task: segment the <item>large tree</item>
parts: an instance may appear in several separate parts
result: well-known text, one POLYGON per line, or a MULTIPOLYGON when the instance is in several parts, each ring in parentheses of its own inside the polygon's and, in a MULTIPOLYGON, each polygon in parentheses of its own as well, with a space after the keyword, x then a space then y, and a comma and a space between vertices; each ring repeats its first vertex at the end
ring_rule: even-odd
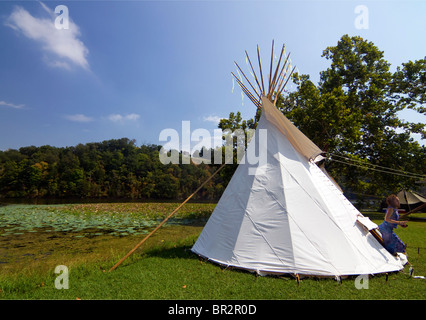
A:
MULTIPOLYGON (((319 84, 314 84, 308 75, 294 75, 293 79, 297 86, 295 91, 279 97, 277 107, 303 132, 323 150, 328 153, 327 168, 346 190, 362 194, 383 195, 389 192, 395 192, 402 187, 414 187, 416 179, 411 177, 411 173, 423 174, 426 161, 426 149, 411 137, 411 133, 419 133, 425 137, 425 123, 411 123, 400 119, 398 112, 408 108, 424 114, 426 71, 425 59, 404 63, 394 74, 390 70, 390 65, 384 58, 384 54, 372 43, 358 36, 351 37, 345 34, 336 45, 325 49, 322 56, 330 61, 330 67, 321 73, 319 84), (388 170, 384 167, 399 170, 397 175, 382 172, 388 170)), ((221 125, 227 124, 232 126, 232 121, 222 121, 221 125)))

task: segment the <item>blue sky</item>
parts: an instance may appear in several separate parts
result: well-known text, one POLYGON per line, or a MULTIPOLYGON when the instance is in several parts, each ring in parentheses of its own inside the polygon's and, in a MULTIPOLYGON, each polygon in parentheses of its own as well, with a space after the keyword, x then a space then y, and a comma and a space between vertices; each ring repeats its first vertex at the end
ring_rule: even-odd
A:
MULTIPOLYGON (((31 145, 50 145, 59 147, 126 137, 136 140, 137 145, 151 143, 160 145, 159 134, 163 129, 170 128, 181 131, 182 121, 191 121, 191 130, 202 128, 210 130, 217 128, 217 119, 228 116, 230 112, 242 111, 244 119, 252 117, 256 109, 247 98, 243 99, 237 86, 233 87, 231 72, 235 70, 234 60, 245 67, 245 49, 254 58, 257 43, 265 58, 269 57, 271 41, 275 40, 277 49, 284 43, 300 73, 309 74, 315 82, 319 80, 319 72, 326 69, 330 63, 320 55, 326 47, 335 45, 343 34, 359 35, 377 45, 395 70, 401 63, 422 58, 426 56, 426 2, 421 1, 153 1, 0 1, 0 150, 13 149, 31 145), (54 9, 59 5, 66 5, 69 17, 69 29, 55 29, 55 21, 58 16, 54 9), (354 23, 358 15, 354 10, 359 4, 368 7, 368 29, 357 29, 354 23)), ((425 117, 406 112, 402 116, 409 120, 425 122, 425 117)))

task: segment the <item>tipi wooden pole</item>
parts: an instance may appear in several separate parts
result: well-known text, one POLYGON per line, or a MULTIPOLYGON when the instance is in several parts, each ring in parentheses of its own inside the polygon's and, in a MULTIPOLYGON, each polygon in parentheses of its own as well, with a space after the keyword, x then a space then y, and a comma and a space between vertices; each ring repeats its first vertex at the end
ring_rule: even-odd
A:
POLYGON ((260 90, 262 95, 265 95, 264 90, 263 92, 262 87, 256 75, 256 73, 254 69, 248 54, 247 51, 245 51, 247 59, 250 65, 251 69, 253 73, 253 75, 260 90))
POLYGON ((261 108, 260 103, 261 102, 259 102, 261 98, 260 96, 258 97, 259 101, 253 96, 253 95, 236 76, 232 71, 231 73, 234 77, 238 83, 243 92, 247 95, 250 99, 257 107, 259 109, 261 108))
POLYGON ((422 209, 426 207, 426 203, 423 204, 416 208, 406 213, 401 214, 401 217, 404 217, 411 214, 412 213, 414 213, 421 210, 422 209))
MULTIPOLYGON (((278 79, 277 77, 278 71, 279 73, 279 68, 281 64, 281 60, 284 52, 285 46, 283 45, 278 62, 276 68, 273 79, 272 78, 271 88, 276 88, 277 81, 278 81, 280 77, 278 75, 278 79)), ((280 75, 282 73, 281 71, 280 75)))
POLYGON ((272 86, 272 70, 273 62, 274 46, 274 40, 272 40, 271 58, 270 65, 269 82, 269 88, 268 86, 269 90, 272 86))
POLYGON ((257 46, 258 61, 260 73, 262 86, 262 91, 265 96, 265 90, 263 78, 263 74, 262 70, 260 54, 259 50, 259 46, 257 46))
MULTIPOLYGON (((234 62, 235 64, 243 75, 254 91, 259 98, 260 100, 261 96, 260 94, 259 94, 255 88, 251 83, 245 74, 236 62, 234 62)), ((235 75, 234 76, 235 78, 235 75)))
POLYGON ((171 217, 188 201, 200 190, 204 187, 204 185, 208 182, 224 167, 226 163, 224 163, 205 181, 200 185, 196 191, 195 191, 183 202, 173 211, 150 233, 140 242, 131 250, 119 261, 108 271, 110 272, 114 270, 125 260, 135 251, 164 224, 171 217))

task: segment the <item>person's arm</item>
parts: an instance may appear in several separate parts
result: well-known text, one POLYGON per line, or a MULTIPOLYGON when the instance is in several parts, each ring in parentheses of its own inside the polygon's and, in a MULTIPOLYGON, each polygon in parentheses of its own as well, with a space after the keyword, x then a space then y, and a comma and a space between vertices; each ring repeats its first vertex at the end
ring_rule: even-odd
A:
POLYGON ((391 219, 391 217, 393 213, 393 208, 391 207, 390 206, 387 210, 385 217, 385 221, 391 223, 395 224, 400 225, 403 227, 405 227, 407 226, 406 221, 400 221, 391 219))

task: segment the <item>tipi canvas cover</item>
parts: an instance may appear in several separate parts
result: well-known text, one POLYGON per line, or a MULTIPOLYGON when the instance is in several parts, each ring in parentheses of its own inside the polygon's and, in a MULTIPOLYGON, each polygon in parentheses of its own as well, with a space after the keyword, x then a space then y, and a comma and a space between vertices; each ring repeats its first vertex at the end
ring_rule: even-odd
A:
POLYGON ((315 158, 322 152, 280 112, 268 98, 262 97, 261 109, 262 113, 254 137, 247 147, 246 154, 261 149, 258 145, 260 130, 267 133, 267 163, 249 163, 250 161, 241 162, 208 221, 192 249, 194 253, 225 266, 231 266, 256 272, 260 274, 290 274, 320 276, 335 276, 382 273, 401 270, 403 266, 401 259, 390 254, 384 248, 371 234, 368 230, 378 227, 364 216, 349 202, 338 188, 315 163, 315 158))

